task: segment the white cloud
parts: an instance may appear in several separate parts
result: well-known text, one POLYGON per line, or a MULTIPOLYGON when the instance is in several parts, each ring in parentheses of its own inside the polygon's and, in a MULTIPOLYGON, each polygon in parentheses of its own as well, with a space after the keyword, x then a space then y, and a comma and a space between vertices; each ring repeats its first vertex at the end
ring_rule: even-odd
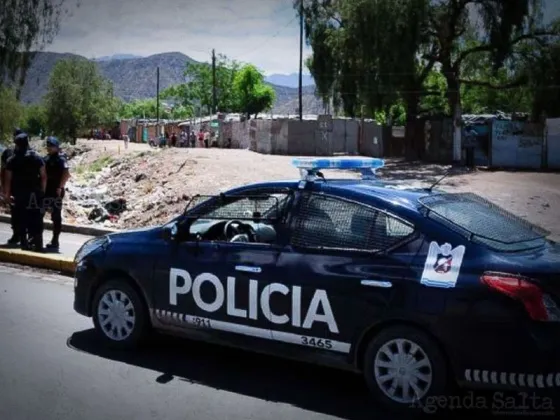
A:
MULTIPOLYGON (((199 0, 80 0, 82 4, 77 8, 72 4, 68 4, 70 13, 62 19, 60 33, 48 49, 52 51, 77 53, 88 57, 96 57, 121 53, 145 55, 174 51, 180 51, 197 60, 207 61, 213 48, 231 58, 253 63, 267 73, 288 73, 297 72, 299 63, 299 22, 293 9, 291 0, 211 0, 205 3, 199 0)), ((305 47, 305 56, 310 54, 309 48, 305 47)))

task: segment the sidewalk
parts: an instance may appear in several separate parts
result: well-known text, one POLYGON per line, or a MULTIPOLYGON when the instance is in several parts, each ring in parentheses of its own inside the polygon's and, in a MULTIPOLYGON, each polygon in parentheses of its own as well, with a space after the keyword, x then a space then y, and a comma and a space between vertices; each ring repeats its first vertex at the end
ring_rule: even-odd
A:
MULTIPOLYGON (((47 252, 50 254, 58 255, 73 258, 80 247, 88 240, 92 238, 92 236, 88 236, 63 232, 60 237, 60 248, 59 252, 47 252)), ((9 224, 0 223, 0 246, 4 249, 18 249, 17 247, 9 248, 4 246, 9 238, 13 235, 9 224)), ((52 232, 49 230, 45 230, 43 237, 45 246, 52 239, 52 232)))
MULTIPOLYGON (((63 232, 60 237, 60 248, 59 252, 52 252, 38 253, 22 250, 18 247, 13 247, 6 245, 7 240, 11 237, 12 233, 10 225, 5 223, 0 223, 0 262, 6 262, 59 271, 65 274, 72 275, 74 271, 74 257, 76 253, 83 244, 93 237, 84 235, 63 232)), ((46 244, 50 241, 52 233, 49 229, 44 231, 44 243, 46 244)))

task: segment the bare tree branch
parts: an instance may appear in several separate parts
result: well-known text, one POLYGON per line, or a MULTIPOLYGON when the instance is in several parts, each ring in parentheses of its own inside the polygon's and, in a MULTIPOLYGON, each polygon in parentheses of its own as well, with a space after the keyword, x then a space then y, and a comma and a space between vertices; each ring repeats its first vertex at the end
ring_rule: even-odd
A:
MULTIPOLYGON (((495 48, 489 44, 485 44, 475 47, 471 48, 460 53, 457 59, 453 65, 453 69, 457 70, 463 61, 469 56, 473 54, 484 52, 490 52, 495 48)), ((540 43, 544 41, 540 37, 549 36, 553 36, 558 34, 553 32, 543 31, 536 32, 522 35, 517 37, 511 41, 510 46, 513 46, 525 40, 529 40, 530 39, 535 40, 540 43)))
POLYGON ((498 90, 504 90, 517 88, 523 86, 527 84, 527 79, 525 75, 524 75, 513 81, 509 82, 505 84, 497 85, 487 81, 472 80, 466 79, 458 79, 459 83, 472 86, 476 86, 485 87, 489 89, 498 90))

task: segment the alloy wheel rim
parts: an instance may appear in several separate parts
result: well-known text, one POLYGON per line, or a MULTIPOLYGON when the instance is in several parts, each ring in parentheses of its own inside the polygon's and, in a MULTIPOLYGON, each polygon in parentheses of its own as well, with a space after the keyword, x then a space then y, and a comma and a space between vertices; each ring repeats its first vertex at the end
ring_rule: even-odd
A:
POLYGON ((109 290, 103 294, 99 302, 97 310, 97 315, 100 327, 104 334, 113 341, 122 341, 128 338, 132 334, 136 322, 135 309, 131 300, 127 294, 119 290, 109 290))
POLYGON ((373 369, 376 382, 381 391, 389 398, 395 402, 405 404, 421 400, 428 392, 432 384, 433 376, 432 365, 425 351, 413 341, 405 339, 393 339, 382 346, 377 352, 375 356, 373 369))

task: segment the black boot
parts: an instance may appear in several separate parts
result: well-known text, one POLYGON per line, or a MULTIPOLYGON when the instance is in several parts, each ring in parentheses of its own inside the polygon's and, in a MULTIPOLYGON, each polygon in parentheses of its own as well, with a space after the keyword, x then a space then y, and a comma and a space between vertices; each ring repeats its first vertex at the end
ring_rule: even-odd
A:
POLYGON ((59 244, 59 240, 57 236, 53 236, 53 237, 50 243, 46 245, 46 248, 50 250, 58 250, 60 246, 59 244))
POLYGON ((43 240, 41 236, 37 236, 33 238, 33 241, 30 248, 31 248, 32 251, 37 252, 44 252, 43 244, 43 240))
POLYGON ((30 250, 31 248, 31 246, 28 240, 26 239, 25 239, 20 242, 20 246, 22 250, 30 250))

